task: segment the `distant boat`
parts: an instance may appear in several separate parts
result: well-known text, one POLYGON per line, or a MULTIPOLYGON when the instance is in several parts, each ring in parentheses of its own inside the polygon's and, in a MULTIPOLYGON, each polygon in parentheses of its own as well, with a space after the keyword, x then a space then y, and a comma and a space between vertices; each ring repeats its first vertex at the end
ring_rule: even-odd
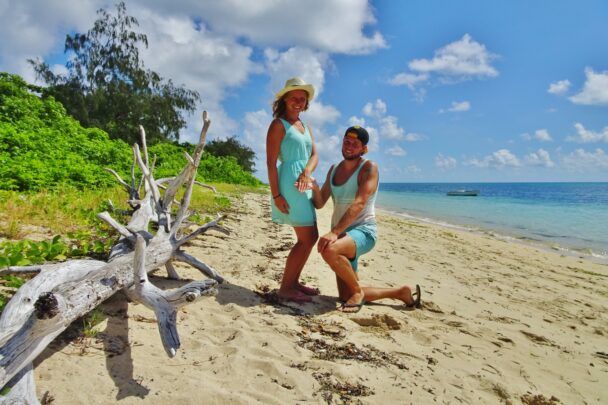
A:
POLYGON ((479 194, 479 190, 471 190, 459 189, 461 190, 456 190, 448 191, 447 194, 449 196, 476 196, 479 194))

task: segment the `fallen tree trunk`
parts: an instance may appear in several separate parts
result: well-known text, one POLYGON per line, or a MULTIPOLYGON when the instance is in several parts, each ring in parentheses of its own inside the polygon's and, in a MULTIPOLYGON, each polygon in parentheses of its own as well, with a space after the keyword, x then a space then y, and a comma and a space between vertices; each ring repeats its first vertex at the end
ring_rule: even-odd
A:
POLYGON ((21 287, 6 307, 0 318, 0 387, 10 387, 8 395, 0 397, 0 403, 37 403, 31 363, 48 344, 75 320, 83 316, 120 289, 125 289, 130 298, 154 310, 164 348, 170 357, 174 357, 180 344, 176 326, 176 313, 179 308, 202 297, 217 294, 215 286, 223 281, 222 276, 211 267, 180 249, 187 242, 210 229, 228 233, 219 224, 221 216, 180 238, 179 233, 188 211, 192 190, 210 122, 204 111, 202 129, 198 145, 192 157, 186 154, 187 164, 178 176, 168 179, 162 179, 162 183, 168 183, 162 196, 160 192, 160 185, 154 178, 149 162, 144 129, 140 126, 143 158, 137 145, 133 146, 134 161, 131 172, 131 184, 126 183, 116 172, 109 170, 125 188, 129 196, 129 203, 135 211, 126 227, 116 221, 106 212, 99 214, 100 218, 118 231, 121 237, 112 249, 108 262, 89 260, 74 260, 63 263, 6 270, 18 272, 39 272, 39 274, 21 287), (164 265, 170 278, 179 278, 172 264, 174 260, 183 261, 198 269, 211 279, 195 281, 175 290, 164 291, 153 285, 147 278, 147 273, 164 265), (186 188, 173 221, 171 207, 178 191, 184 184, 186 188), (154 236, 148 232, 150 222, 155 222, 159 228, 154 236), (136 187, 135 166, 140 168, 142 176, 136 187), (143 199, 139 196, 143 185, 145 192, 143 199))

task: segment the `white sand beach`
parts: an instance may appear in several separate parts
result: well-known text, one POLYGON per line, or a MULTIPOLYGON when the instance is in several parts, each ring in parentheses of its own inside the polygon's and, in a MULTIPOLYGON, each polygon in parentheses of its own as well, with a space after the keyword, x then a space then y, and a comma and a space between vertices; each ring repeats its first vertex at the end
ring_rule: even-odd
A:
MULTIPOLYGON (((271 303, 268 292, 277 287, 293 237, 291 228, 270 223, 269 196, 247 193, 225 221, 230 236, 212 232, 197 239, 185 250, 217 269, 227 280, 217 295, 185 307, 177 316, 182 347, 175 358, 166 357, 152 312, 141 305, 131 304, 121 292, 102 305, 103 317, 97 337, 75 340, 66 335, 52 343, 34 364, 39 399, 46 393, 58 404, 242 404, 345 403, 430 404, 436 403, 491 404, 604 404, 608 403, 608 266, 463 231, 449 229, 383 214, 379 216, 379 240, 375 249, 360 260, 360 277, 363 285, 388 286, 421 284, 423 309, 407 309, 397 300, 365 305, 357 315, 336 312, 335 276, 315 251, 302 273, 307 284, 319 287, 322 293, 309 304, 271 303)), ((165 279, 164 271, 157 270, 153 282, 164 288, 173 288, 184 283, 165 279)), ((328 231, 331 206, 318 212, 320 232, 328 231)), ((204 278, 197 270, 177 264, 178 273, 188 279, 204 278)))

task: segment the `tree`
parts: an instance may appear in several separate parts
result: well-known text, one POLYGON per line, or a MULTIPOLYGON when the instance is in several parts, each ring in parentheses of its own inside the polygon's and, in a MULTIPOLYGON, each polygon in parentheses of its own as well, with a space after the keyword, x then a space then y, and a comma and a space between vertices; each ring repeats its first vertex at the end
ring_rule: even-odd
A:
POLYGON ((65 106, 66 110, 86 127, 99 127, 115 138, 120 138, 132 143, 139 137, 138 126, 142 125, 146 128, 149 141, 154 142, 161 140, 179 140, 179 130, 187 126, 183 113, 193 113, 200 98, 197 92, 173 84, 172 80, 165 80, 157 73, 145 68, 139 56, 139 46, 148 46, 147 35, 131 30, 139 24, 135 18, 127 15, 125 3, 121 1, 116 7, 116 16, 103 9, 98 10, 98 18, 91 29, 85 34, 66 35, 65 52, 70 57, 66 64, 67 74, 54 73, 44 61, 29 60, 39 78, 49 86, 43 90, 43 96, 53 96, 65 106))
POLYGON ((247 172, 252 173, 255 169, 255 153, 252 149, 238 141, 235 135, 224 140, 213 140, 206 145, 206 152, 207 152, 217 157, 221 157, 232 156, 236 159, 238 164, 247 172))

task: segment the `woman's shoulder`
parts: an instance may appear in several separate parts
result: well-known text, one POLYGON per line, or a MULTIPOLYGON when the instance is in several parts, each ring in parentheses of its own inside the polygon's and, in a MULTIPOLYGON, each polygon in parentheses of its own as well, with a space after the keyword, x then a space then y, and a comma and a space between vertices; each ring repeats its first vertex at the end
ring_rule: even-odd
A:
POLYGON ((284 123, 282 119, 278 117, 277 117, 273 119, 270 124, 270 129, 281 129, 284 131, 285 131, 285 127, 284 123))

